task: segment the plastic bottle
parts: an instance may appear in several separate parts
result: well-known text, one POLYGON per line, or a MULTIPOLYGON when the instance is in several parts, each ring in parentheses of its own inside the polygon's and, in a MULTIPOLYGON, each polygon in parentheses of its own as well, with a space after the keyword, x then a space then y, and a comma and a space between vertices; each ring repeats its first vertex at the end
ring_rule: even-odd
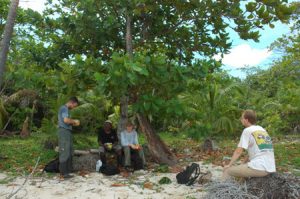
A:
POLYGON ((99 172, 102 165, 102 161, 100 160, 98 160, 96 164, 96 172, 99 172))

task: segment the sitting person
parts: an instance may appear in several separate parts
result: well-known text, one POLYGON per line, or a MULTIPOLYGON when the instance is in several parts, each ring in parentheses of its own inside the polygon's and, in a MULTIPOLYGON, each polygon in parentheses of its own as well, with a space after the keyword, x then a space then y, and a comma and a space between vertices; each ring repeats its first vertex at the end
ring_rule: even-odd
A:
POLYGON ((132 170, 131 166, 131 152, 138 152, 139 157, 142 159, 143 167, 144 167, 146 163, 142 147, 139 145, 138 141, 138 137, 137 133, 134 129, 134 127, 132 123, 131 122, 127 122, 126 126, 126 130, 122 131, 121 134, 121 144, 124 152, 125 158, 125 169, 130 170, 132 170))
POLYGON ((242 125, 246 127, 243 131, 239 142, 238 146, 234 152, 229 164, 224 166, 223 174, 222 179, 225 180, 231 177, 262 177, 268 175, 269 173, 276 172, 274 153, 271 139, 265 129, 260 126, 255 125, 256 121, 256 113, 252 110, 245 110, 241 117, 241 121, 242 125), (247 157, 243 164, 236 166, 232 166, 241 155, 244 149, 248 151, 249 157, 249 162, 247 157))
POLYGON ((98 132, 98 140, 99 146, 100 158, 104 166, 106 163, 106 157, 105 152, 110 151, 112 151, 116 153, 117 157, 118 165, 121 165, 122 163, 122 147, 119 145, 118 138, 117 134, 115 129, 112 128, 112 123, 109 119, 104 122, 104 126, 98 132))

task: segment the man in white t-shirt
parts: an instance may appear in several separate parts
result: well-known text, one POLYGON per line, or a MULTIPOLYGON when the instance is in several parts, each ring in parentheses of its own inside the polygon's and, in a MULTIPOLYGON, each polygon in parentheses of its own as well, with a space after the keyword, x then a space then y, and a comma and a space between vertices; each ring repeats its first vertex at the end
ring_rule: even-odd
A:
POLYGON ((266 130, 260 126, 256 125, 256 113, 252 110, 245 110, 242 115, 241 119, 241 123, 246 127, 243 131, 238 146, 234 152, 231 159, 229 164, 225 165, 224 166, 223 174, 222 179, 225 180, 231 176, 236 177, 262 177, 267 175, 270 173, 276 172, 274 153, 271 139, 266 130), (248 151, 249 156, 241 165, 233 166, 233 165, 239 158, 243 152, 244 149, 248 151))

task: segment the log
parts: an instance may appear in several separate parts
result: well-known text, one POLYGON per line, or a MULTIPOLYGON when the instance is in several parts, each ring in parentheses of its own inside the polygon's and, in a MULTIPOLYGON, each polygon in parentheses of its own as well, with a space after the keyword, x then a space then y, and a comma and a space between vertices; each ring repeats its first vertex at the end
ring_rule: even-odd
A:
MULTIPOLYGON (((99 154, 99 149, 89 149, 87 150, 74 150, 74 155, 82 155, 95 154, 99 154)), ((56 153, 57 152, 59 152, 59 148, 57 145, 55 148, 56 153)))

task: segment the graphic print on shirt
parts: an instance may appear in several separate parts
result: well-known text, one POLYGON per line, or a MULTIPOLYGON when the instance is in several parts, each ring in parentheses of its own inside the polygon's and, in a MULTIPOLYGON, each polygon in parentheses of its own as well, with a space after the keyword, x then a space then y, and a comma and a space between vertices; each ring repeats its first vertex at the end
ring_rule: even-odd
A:
POLYGON ((253 136, 258 146, 259 150, 263 151, 266 150, 273 150, 272 142, 271 138, 268 134, 267 132, 263 131, 256 131, 252 133, 253 136))

